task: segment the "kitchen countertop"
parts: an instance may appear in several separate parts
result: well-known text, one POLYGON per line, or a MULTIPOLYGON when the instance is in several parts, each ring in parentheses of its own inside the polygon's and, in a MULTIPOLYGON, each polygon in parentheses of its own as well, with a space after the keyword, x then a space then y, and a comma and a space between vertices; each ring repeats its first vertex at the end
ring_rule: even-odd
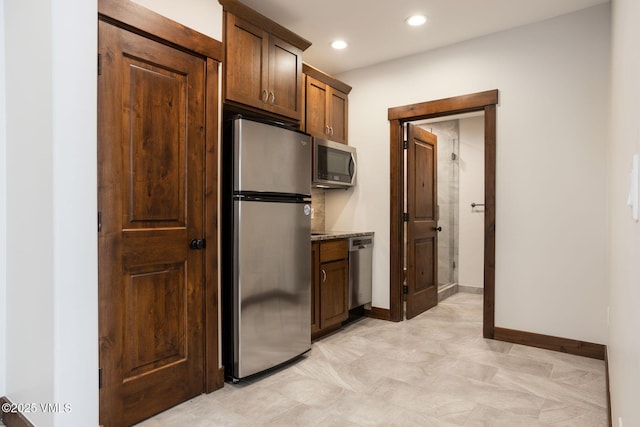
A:
POLYGON ((364 236, 369 235, 373 235, 375 232, 365 232, 343 231, 327 231, 323 232, 311 232, 311 241, 321 241, 337 239, 344 239, 354 237, 364 236))

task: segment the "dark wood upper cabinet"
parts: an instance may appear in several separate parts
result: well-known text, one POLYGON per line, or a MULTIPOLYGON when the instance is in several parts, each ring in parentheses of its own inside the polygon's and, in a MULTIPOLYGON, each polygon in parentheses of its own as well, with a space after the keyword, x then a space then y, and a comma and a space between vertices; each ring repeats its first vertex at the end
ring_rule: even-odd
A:
POLYGON ((309 42, 236 0, 219 0, 224 9, 224 40, 225 50, 224 73, 224 101, 228 104, 252 110, 257 110, 299 121, 303 113, 302 90, 302 52, 310 46, 309 42))
POLYGON ((319 70, 307 64, 303 64, 303 71, 305 75, 305 131, 315 136, 346 144, 348 136, 348 94, 351 90, 350 86, 319 70))

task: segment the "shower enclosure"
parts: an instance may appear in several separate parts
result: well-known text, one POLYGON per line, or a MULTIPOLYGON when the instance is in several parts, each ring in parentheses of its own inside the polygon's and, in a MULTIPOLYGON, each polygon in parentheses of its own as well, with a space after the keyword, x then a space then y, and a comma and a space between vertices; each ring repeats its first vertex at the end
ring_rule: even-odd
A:
POLYGON ((421 127, 437 135, 437 183, 439 214, 438 225, 443 228, 438 237, 438 286, 441 288, 458 282, 458 271, 456 267, 458 262, 459 204, 459 167, 458 163, 459 151, 459 120, 450 120, 446 121, 426 124, 421 127))

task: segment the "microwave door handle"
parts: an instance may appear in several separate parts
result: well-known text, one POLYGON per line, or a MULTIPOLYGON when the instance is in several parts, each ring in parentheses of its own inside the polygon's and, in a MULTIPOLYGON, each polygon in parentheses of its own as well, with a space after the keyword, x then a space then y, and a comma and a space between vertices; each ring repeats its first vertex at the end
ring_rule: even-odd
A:
POLYGON ((352 172, 352 175, 351 184, 355 184, 355 182, 357 171, 357 164, 354 157, 353 153, 351 153, 350 166, 350 172, 352 172))

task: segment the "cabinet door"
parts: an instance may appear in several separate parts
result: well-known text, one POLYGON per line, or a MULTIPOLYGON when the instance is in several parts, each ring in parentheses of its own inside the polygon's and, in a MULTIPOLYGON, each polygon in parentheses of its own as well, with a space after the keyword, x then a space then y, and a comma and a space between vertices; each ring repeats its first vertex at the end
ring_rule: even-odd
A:
POLYGON ((265 102, 268 95, 268 53, 269 43, 268 34, 258 27, 238 18, 232 14, 226 13, 226 61, 224 65, 225 69, 225 100, 233 101, 259 108, 265 108, 265 102))
POLYGON ((326 101, 327 97, 327 88, 326 84, 319 81, 308 75, 306 81, 306 131, 311 134, 323 138, 328 138, 327 131, 327 109, 328 105, 326 101))
POLYGON ((319 243, 313 241, 312 246, 312 273, 311 306, 311 333, 313 334, 320 330, 320 289, 319 276, 320 272, 319 257, 319 243))
POLYGON ((347 144, 348 100, 348 96, 340 91, 331 88, 328 95, 328 110, 329 116, 327 121, 330 127, 330 139, 333 141, 347 144))
POLYGON ((321 317, 321 328, 326 328, 340 323, 348 318, 348 261, 344 259, 337 261, 329 262, 320 264, 320 295, 321 301, 320 305, 321 317))
POLYGON ((301 77, 302 63, 302 50, 271 35, 269 37, 269 69, 268 88, 269 92, 268 103, 268 109, 273 112, 278 114, 300 120, 302 110, 301 106, 302 98, 302 81, 301 77))

